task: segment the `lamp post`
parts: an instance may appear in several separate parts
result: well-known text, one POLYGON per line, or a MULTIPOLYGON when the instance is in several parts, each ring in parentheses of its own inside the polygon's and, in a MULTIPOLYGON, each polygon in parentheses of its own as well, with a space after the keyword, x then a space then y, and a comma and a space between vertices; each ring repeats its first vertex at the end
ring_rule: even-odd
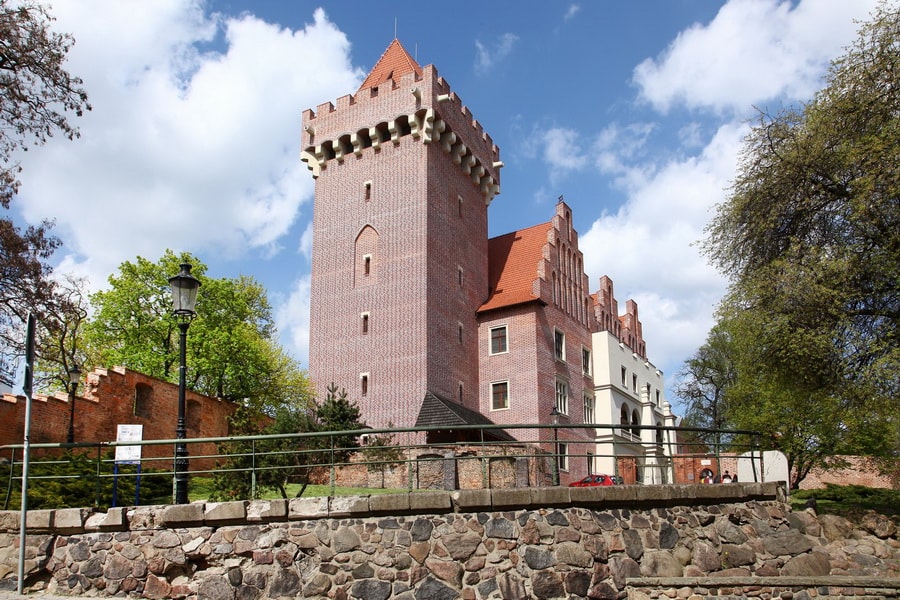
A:
MULTIPOLYGON (((195 309, 197 294, 201 282, 191 274, 192 265, 188 263, 182 263, 180 273, 168 279, 172 289, 173 307, 173 313, 177 320, 180 331, 180 357, 179 380, 178 413, 176 431, 176 439, 182 440, 186 439, 185 409, 186 365, 186 337, 189 325, 195 314, 195 309)), ((174 495, 176 504, 184 504, 188 503, 187 475, 188 455, 187 445, 183 442, 177 442, 175 448, 174 473, 174 495)))
POLYGON ((73 365, 68 371, 69 382, 68 389, 68 397, 70 409, 70 415, 67 439, 68 444, 74 443, 75 396, 80 378, 81 372, 77 365, 73 365))
POLYGON ((554 446, 553 447, 553 485, 557 487, 560 483, 559 455, 558 430, 559 418, 562 414, 555 405, 550 413, 551 422, 554 426, 553 431, 554 446))

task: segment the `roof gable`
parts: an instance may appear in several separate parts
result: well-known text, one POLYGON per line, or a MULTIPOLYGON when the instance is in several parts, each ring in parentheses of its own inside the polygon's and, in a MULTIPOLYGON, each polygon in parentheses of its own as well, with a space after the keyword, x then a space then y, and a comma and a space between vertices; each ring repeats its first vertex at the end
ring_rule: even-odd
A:
POLYGON ((483 312, 499 308, 541 300, 534 292, 534 282, 539 276, 538 270, 542 259, 544 246, 548 243, 548 233, 553 224, 546 223, 493 238, 488 241, 489 265, 489 284, 490 294, 486 302, 480 307, 478 312, 483 312))
POLYGON ((401 76, 412 72, 422 75, 422 68, 409 54, 402 46, 399 40, 395 38, 374 66, 356 93, 364 89, 375 87, 389 80, 398 83, 401 76))

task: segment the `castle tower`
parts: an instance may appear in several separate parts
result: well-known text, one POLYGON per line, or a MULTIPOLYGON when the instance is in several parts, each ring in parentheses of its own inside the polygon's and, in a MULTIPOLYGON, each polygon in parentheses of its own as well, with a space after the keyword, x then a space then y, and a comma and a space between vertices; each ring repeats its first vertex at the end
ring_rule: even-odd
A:
POLYGON ((413 426, 427 392, 472 409, 478 409, 478 331, 476 311, 488 294, 487 208, 499 189, 499 150, 433 66, 421 67, 394 39, 356 93, 302 112, 302 159, 315 177, 310 329, 310 374, 320 396, 332 381, 360 406, 364 420, 371 426, 413 426))

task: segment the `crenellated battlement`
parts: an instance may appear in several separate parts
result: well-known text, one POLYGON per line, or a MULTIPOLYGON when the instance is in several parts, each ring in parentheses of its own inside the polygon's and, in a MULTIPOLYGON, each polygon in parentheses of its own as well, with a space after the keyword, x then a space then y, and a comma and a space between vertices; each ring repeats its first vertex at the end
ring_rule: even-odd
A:
POLYGON ((362 158, 364 151, 371 148, 373 152, 379 152, 384 144, 399 145, 401 137, 410 136, 425 144, 438 143, 480 190, 488 204, 500 191, 499 182, 499 149, 472 114, 433 66, 423 68, 423 74, 409 73, 402 75, 399 82, 389 79, 377 86, 363 88, 355 94, 339 97, 336 105, 331 102, 320 104, 315 112, 309 109, 303 111, 302 130, 303 150, 300 157, 316 177, 334 161, 341 164, 350 157, 362 158), (360 122, 368 125, 359 128, 360 122))

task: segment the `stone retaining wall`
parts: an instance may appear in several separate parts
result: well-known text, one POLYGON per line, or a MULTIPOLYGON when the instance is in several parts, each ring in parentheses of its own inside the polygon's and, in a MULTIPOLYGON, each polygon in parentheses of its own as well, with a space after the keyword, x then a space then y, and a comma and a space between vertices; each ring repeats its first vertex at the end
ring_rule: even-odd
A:
MULTIPOLYGON (((692 598, 740 593, 729 597, 790 598, 735 585, 706 585, 713 579, 814 577, 819 591, 833 577, 876 578, 899 586, 881 588, 885 597, 900 587, 900 547, 893 522, 873 516, 866 529, 855 529, 844 519, 789 511, 781 487, 768 483, 721 486, 620 486, 609 488, 546 488, 415 493, 411 494, 177 505, 165 507, 114 508, 103 514, 77 509, 29 512, 26 557, 26 585, 30 591, 43 590, 53 593, 222 600, 252 600, 284 597, 431 600, 507 598, 692 598)), ((18 546, 18 512, 0 512, 0 589, 15 589, 18 546)), ((771 589, 789 591, 794 599, 812 596, 807 590, 772 584, 771 589)))

